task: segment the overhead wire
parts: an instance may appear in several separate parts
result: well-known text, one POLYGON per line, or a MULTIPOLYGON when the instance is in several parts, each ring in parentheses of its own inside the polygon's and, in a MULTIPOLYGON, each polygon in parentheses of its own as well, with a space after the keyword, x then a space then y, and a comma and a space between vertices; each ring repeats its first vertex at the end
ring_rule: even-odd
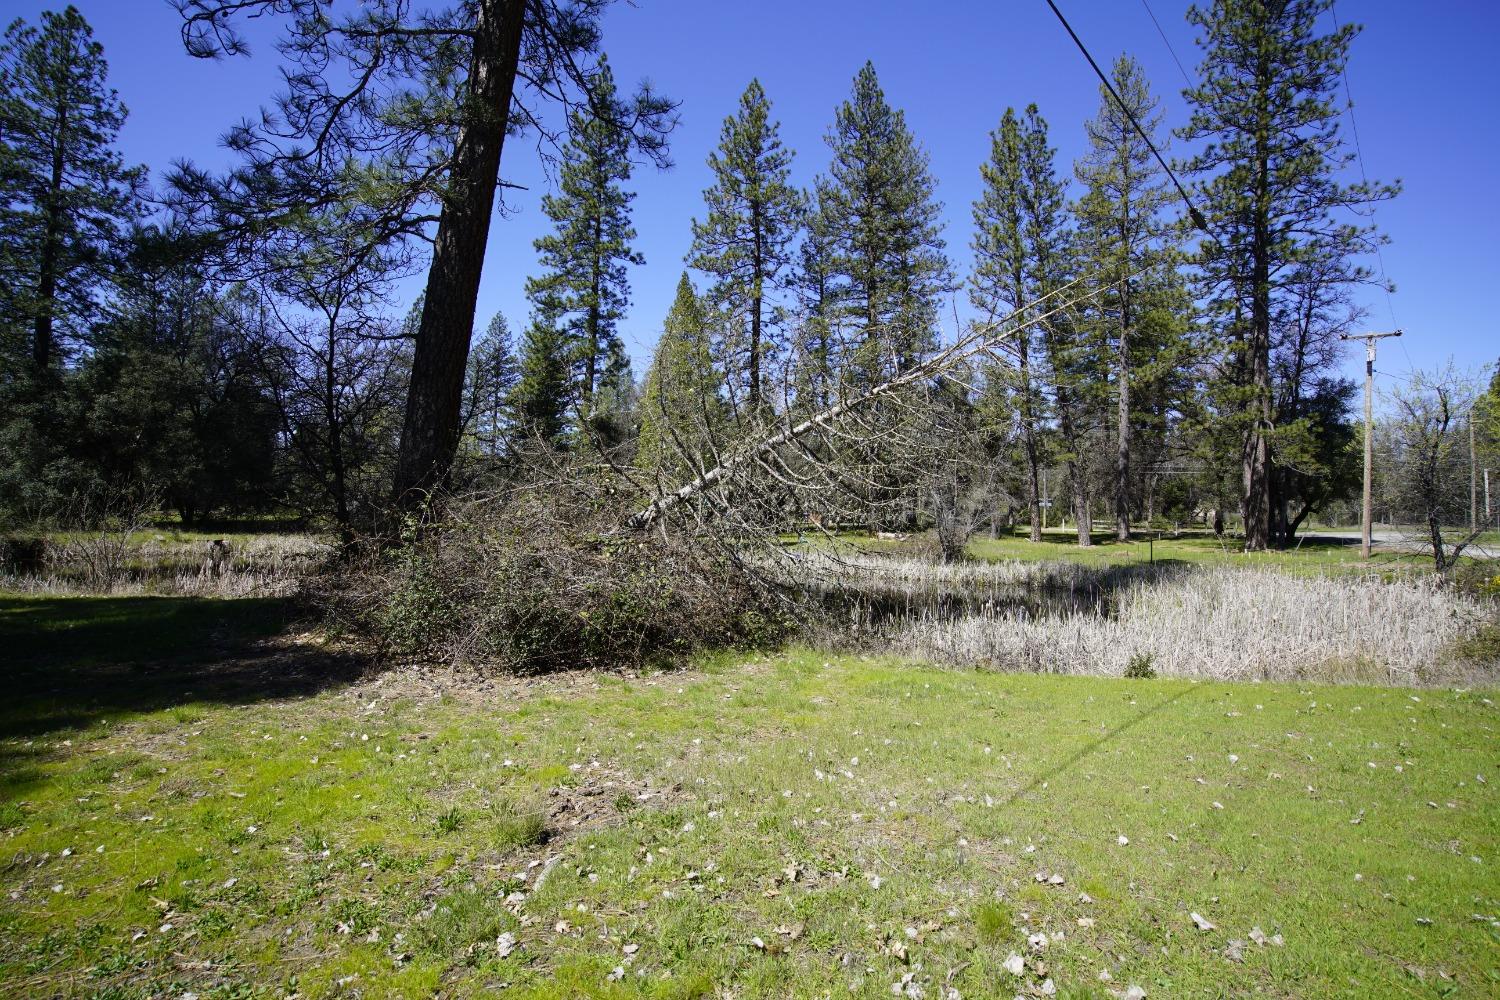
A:
MULTIPOLYGON (((1368 177, 1359 134, 1346 61, 1341 71, 1345 92, 1348 116, 1362 183, 1368 185, 1368 177)), ((1374 247, 1381 283, 1393 329, 1400 329, 1400 324, 1396 317, 1390 286, 1390 282, 1385 269, 1380 243, 1377 240, 1374 247)), ((1329 9, 1336 33, 1341 29, 1336 10, 1336 4, 1331 0, 1329 9)), ((1403 342, 1398 342, 1410 370, 1414 371, 1416 368, 1403 342)))
POLYGON ((1205 218, 1193 203, 1185 188, 1166 161, 1149 135, 1125 103, 1053 0, 1046 0, 1048 5, 1126 118, 1150 149, 1159 164, 1171 180, 1183 202, 1194 225, 1212 239, 1216 239, 1210 231, 1205 218))
POLYGON ((1188 87, 1192 88, 1192 80, 1176 53, 1175 50, 1150 6, 1148 0, 1142 0, 1142 4, 1145 8, 1157 31, 1167 48, 1188 87))

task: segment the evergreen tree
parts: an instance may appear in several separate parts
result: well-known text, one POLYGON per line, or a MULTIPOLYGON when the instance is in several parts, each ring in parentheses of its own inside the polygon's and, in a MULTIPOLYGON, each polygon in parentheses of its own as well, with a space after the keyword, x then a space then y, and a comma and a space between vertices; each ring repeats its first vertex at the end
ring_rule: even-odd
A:
POLYGON ((1102 322, 1100 340, 1110 356, 1116 409, 1113 490, 1117 540, 1130 540, 1132 416, 1132 382, 1139 368, 1164 360, 1170 346, 1145 339, 1147 331, 1167 332, 1161 324, 1142 324, 1142 319, 1153 305, 1173 258, 1164 242, 1166 224, 1160 215, 1169 198, 1161 171, 1149 147, 1131 122, 1134 118, 1161 149, 1160 130, 1161 116, 1141 66, 1130 56, 1120 56, 1113 65, 1112 82, 1120 103, 1101 84, 1099 113, 1085 125, 1090 150, 1075 164, 1075 174, 1087 189, 1076 210, 1080 223, 1080 242, 1097 288, 1094 307, 1102 322))
POLYGON ((508 324, 503 314, 498 312, 492 318, 484 332, 475 342, 470 354, 464 425, 482 451, 493 457, 504 452, 511 423, 509 401, 518 379, 517 361, 508 324))
POLYGON ((97 312, 100 286, 107 282, 122 249, 128 223, 140 214, 138 191, 145 168, 127 167, 114 145, 127 114, 115 91, 106 86, 107 64, 87 22, 73 6, 60 13, 44 12, 39 29, 14 20, 0 44, 0 297, 0 305, 9 316, 26 316, 31 328, 31 357, 37 371, 46 372, 63 358, 65 341, 86 339, 88 324, 97 312))
POLYGON ((1276 435, 1272 365, 1273 330, 1290 282, 1302 265, 1321 259, 1327 280, 1343 285, 1369 280, 1368 271, 1351 263, 1351 256, 1374 248, 1380 240, 1374 229, 1338 216, 1344 209, 1361 209, 1395 194, 1396 188, 1368 182, 1344 185, 1337 178, 1353 155, 1345 150, 1338 124, 1343 110, 1336 96, 1357 26, 1348 23, 1330 34, 1319 34, 1318 23, 1332 0, 1215 0, 1209 9, 1190 8, 1188 19, 1203 32, 1204 60, 1200 69, 1201 83, 1186 93, 1194 111, 1181 136, 1204 144, 1188 166, 1198 176, 1212 238, 1201 244, 1200 259, 1204 296, 1220 324, 1226 356, 1219 400, 1241 433, 1245 543, 1248 550, 1265 549, 1272 541, 1273 447, 1276 435))
POLYGON ((870 384, 884 375, 910 366, 935 347, 941 296, 952 288, 952 275, 941 232, 941 204, 935 200, 936 183, 929 170, 928 157, 907 127, 903 114, 887 103, 872 63, 867 62, 855 77, 852 95, 838 110, 827 140, 833 154, 829 180, 820 198, 821 224, 830 240, 831 291, 837 320, 850 322, 855 329, 854 366, 856 376, 870 384))
POLYGON ((551 447, 560 447, 564 444, 569 412, 573 397, 571 344, 568 337, 554 326, 535 318, 524 336, 517 380, 512 392, 509 407, 519 435, 524 439, 541 442, 551 447))
MULTIPOLYGON (((347 197, 374 197, 385 224, 364 235, 385 245, 431 237, 432 254, 413 352, 394 494, 403 509, 415 509, 444 481, 460 441, 463 388, 482 270, 506 141, 534 128, 549 134, 547 106, 586 99, 609 0, 469 0, 444 5, 391 0, 329 5, 321 0, 171 0, 183 19, 182 36, 189 55, 204 58, 248 53, 243 25, 279 26, 274 48, 281 54, 287 92, 276 113, 234 129, 235 147, 245 153, 242 167, 222 181, 186 166, 173 180, 184 200, 218 217, 252 239, 288 214, 347 197), (378 181, 336 191, 327 188, 316 165, 347 161, 369 168, 378 181)), ((620 108, 619 127, 630 132, 638 151, 665 167, 666 134, 675 125, 675 105, 644 88, 620 108)))
POLYGON ((790 362, 794 410, 803 415, 826 409, 832 402, 832 367, 838 353, 834 333, 833 298, 834 266, 832 241, 827 227, 831 216, 823 208, 828 181, 820 176, 814 180, 804 237, 799 247, 793 281, 799 304, 799 312, 790 362))
MULTIPOLYGON (((969 297, 985 322, 994 322, 1013 314, 1019 322, 1026 320, 1025 307, 1033 298, 1036 283, 1027 236, 1028 224, 1025 137, 1014 108, 1006 108, 998 128, 991 134, 991 158, 981 166, 982 193, 973 205, 975 266, 969 297)), ((1029 515, 1031 541, 1040 542, 1042 526, 1040 476, 1042 449, 1039 430, 1043 415, 1033 362, 1041 347, 1036 326, 1027 324, 1012 337, 1016 359, 1013 390, 1021 453, 1025 468, 1025 500, 1029 515)), ((991 370, 988 381, 999 383, 1006 373, 991 370)))
POLYGON ((1059 309, 1058 292, 1069 283, 1075 270, 1075 239, 1069 228, 1064 184, 1055 171, 1055 150, 1049 144, 1047 125, 1035 105, 1029 105, 1021 125, 1021 167, 1024 238, 1034 299, 1043 301, 1042 311, 1052 313, 1039 321, 1038 327, 1045 354, 1045 374, 1050 384, 1063 461, 1071 495, 1079 545, 1092 545, 1092 473, 1087 439, 1094 420, 1090 388, 1097 383, 1093 353, 1080 326, 1076 309, 1059 309))
POLYGON ((640 431, 636 462, 641 468, 670 475, 691 471, 691 453, 703 447, 721 428, 726 416, 721 392, 723 384, 712 359, 709 313, 685 272, 680 279, 674 301, 667 315, 642 395, 640 431))
POLYGON ((620 461, 629 461, 629 450, 639 433, 639 399, 630 359, 622 344, 615 342, 611 347, 602 367, 602 373, 587 427, 591 446, 601 451, 617 453, 620 461))
POLYGON ((708 163, 715 176, 715 184, 703 193, 708 210, 704 222, 693 221, 693 241, 688 264, 715 276, 709 296, 729 313, 737 334, 725 359, 731 388, 743 384, 747 408, 752 415, 761 411, 765 363, 774 351, 768 331, 771 310, 766 299, 780 289, 791 261, 791 250, 804 210, 802 193, 789 183, 789 169, 793 154, 781 145, 778 124, 770 119, 770 104, 758 80, 752 80, 741 98, 738 114, 724 120, 718 150, 709 155, 708 163), (741 334, 738 328, 742 322, 749 327, 741 334))
POLYGON ((635 197, 620 186, 631 176, 630 134, 619 126, 621 111, 608 61, 601 58, 598 75, 591 82, 589 103, 573 112, 559 177, 559 193, 542 198, 542 210, 554 225, 554 233, 535 240, 544 274, 527 282, 526 293, 536 311, 538 323, 563 335, 568 341, 574 391, 581 418, 588 421, 609 358, 624 355, 617 328, 629 304, 628 264, 642 265, 645 259, 630 247, 636 235, 630 221, 630 203, 635 197))

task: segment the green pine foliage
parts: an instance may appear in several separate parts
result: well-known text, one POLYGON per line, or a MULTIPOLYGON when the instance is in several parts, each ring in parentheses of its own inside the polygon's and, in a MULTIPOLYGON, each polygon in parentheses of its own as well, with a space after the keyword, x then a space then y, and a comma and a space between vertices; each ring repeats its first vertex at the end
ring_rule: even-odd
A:
POLYGON ((588 446, 598 452, 609 453, 613 459, 628 464, 639 430, 639 393, 629 356, 625 352, 622 344, 617 341, 612 344, 604 360, 602 375, 586 429, 588 446))
MULTIPOLYGON (((985 323, 1007 322, 1016 328, 1009 341, 1014 347, 1015 367, 992 366, 986 375, 995 399, 987 409, 993 413, 1002 398, 1014 409, 1022 471, 1022 497, 1028 512, 1032 541, 1041 541, 1041 471, 1047 455, 1043 424, 1047 416, 1041 367, 1045 359, 1040 327, 1035 324, 1021 325, 1034 318, 1036 311, 1027 306, 1041 294, 1042 277, 1037 236, 1045 232, 1050 240, 1054 220, 1037 218, 1039 208, 1055 212, 1060 191, 1035 191, 1032 186, 1047 179, 1047 172, 1037 161, 1036 139, 1030 129, 1039 118, 1031 107, 1024 120, 1008 107, 992 134, 990 158, 981 166, 982 192, 973 205, 975 265, 970 284, 970 299, 985 323)), ((1045 134, 1040 136, 1040 145, 1046 147, 1045 134)))
POLYGON ((141 212, 139 192, 145 168, 126 166, 114 143, 128 113, 115 92, 106 85, 107 64, 87 22, 71 5, 60 13, 44 12, 38 28, 18 19, 10 24, 0 45, 0 307, 8 324, 19 321, 30 327, 30 355, 38 371, 50 371, 64 359, 68 345, 86 342, 91 321, 98 316, 99 291, 117 271, 129 225, 141 212))
POLYGON ((916 363, 936 346, 941 299, 954 286, 940 219, 941 208, 927 155, 907 126, 902 112, 889 105, 872 64, 867 62, 855 77, 852 94, 836 111, 834 126, 825 138, 833 153, 828 180, 819 193, 820 226, 829 240, 831 319, 842 334, 855 377, 869 383, 916 363))
POLYGON ((1065 291, 1072 283, 1078 268, 1075 239, 1066 201, 1064 181, 1056 175, 1054 148, 1050 145, 1047 125, 1035 105, 1030 105, 1022 123, 1021 171, 1023 183, 1024 241, 1029 255, 1033 294, 1040 303, 1037 327, 1045 353, 1044 378, 1051 395, 1051 408, 1056 417, 1056 459, 1062 461, 1072 498, 1073 516, 1080 546, 1092 545, 1093 471, 1091 432, 1097 422, 1094 353, 1081 324, 1079 310, 1068 304, 1065 291))
POLYGON ((711 310, 697 293, 685 272, 680 279, 674 301, 667 315, 642 395, 640 432, 636 460, 640 468, 670 476, 692 471, 696 452, 724 427, 727 417, 722 381, 712 356, 711 310))
POLYGON ((730 317, 730 331, 722 354, 727 386, 733 399, 743 398, 750 414, 761 411, 769 364, 777 346, 772 334, 776 316, 771 297, 782 291, 793 259, 792 247, 805 212, 804 197, 788 180, 793 154, 780 143, 779 124, 770 118, 770 104, 759 81, 753 79, 741 98, 737 114, 724 120, 718 149, 707 157, 716 182, 703 193, 708 212, 702 223, 694 219, 689 265, 713 276, 709 298, 730 317))
POLYGON ((631 176, 631 134, 619 124, 629 118, 619 99, 609 63, 601 57, 598 73, 591 82, 589 102, 572 113, 558 181, 558 192, 542 198, 542 211, 553 222, 554 232, 535 241, 543 274, 527 282, 526 293, 536 313, 537 326, 550 328, 566 340, 572 394, 584 419, 588 419, 611 358, 624 355, 618 329, 629 305, 628 265, 642 265, 645 259, 630 246, 636 235, 630 220, 630 204, 635 196, 621 186, 631 176))
POLYGON ((515 422, 515 431, 520 441, 555 448, 564 446, 573 398, 573 341, 557 327, 543 322, 538 316, 528 328, 523 339, 517 380, 510 397, 509 408, 515 422))
POLYGON ((793 411, 804 416, 827 408, 833 401, 833 364, 838 355, 834 332, 836 318, 834 297, 835 269, 833 241, 830 230, 831 214, 824 209, 828 179, 818 177, 808 198, 810 204, 792 278, 798 304, 798 318, 789 359, 793 398, 791 404, 793 411))
POLYGON ((1110 80, 1121 103, 1101 84, 1099 112, 1084 127, 1090 146, 1073 170, 1086 189, 1074 209, 1079 222, 1079 251, 1090 276, 1092 297, 1087 310, 1100 362, 1089 390, 1100 409, 1113 409, 1114 459, 1111 480, 1117 540, 1129 541, 1131 515, 1139 510, 1136 464, 1147 469, 1162 456, 1178 379, 1188 355, 1185 324, 1179 319, 1191 310, 1177 268, 1181 258, 1165 212, 1173 196, 1150 148, 1131 122, 1139 123, 1159 149, 1165 149, 1159 106, 1140 65, 1130 56, 1120 56, 1114 64, 1110 80))
POLYGON ((466 381, 464 424, 472 451, 494 458, 507 450, 514 421, 510 409, 511 397, 519 379, 518 362, 508 322, 502 313, 497 312, 471 348, 466 381))
POLYGON ((1297 296, 1296 284, 1312 281, 1326 289, 1345 288, 1372 278, 1353 258, 1378 246, 1383 238, 1353 210, 1366 213, 1372 204, 1396 195, 1396 187, 1367 181, 1347 184, 1340 179, 1354 155, 1345 147, 1339 124, 1344 110, 1339 94, 1350 45, 1359 28, 1349 23, 1325 35, 1319 29, 1332 0, 1291 0, 1273 5, 1254 0, 1217 0, 1207 9, 1192 7, 1187 17, 1201 32, 1204 51, 1200 84, 1186 92, 1193 114, 1179 135, 1201 146, 1187 167, 1197 178, 1210 234, 1199 247, 1200 289, 1220 336, 1221 375, 1213 385, 1217 417, 1229 423, 1242 442, 1246 548, 1260 550, 1277 541, 1274 528, 1277 404, 1272 361, 1280 320, 1297 296))

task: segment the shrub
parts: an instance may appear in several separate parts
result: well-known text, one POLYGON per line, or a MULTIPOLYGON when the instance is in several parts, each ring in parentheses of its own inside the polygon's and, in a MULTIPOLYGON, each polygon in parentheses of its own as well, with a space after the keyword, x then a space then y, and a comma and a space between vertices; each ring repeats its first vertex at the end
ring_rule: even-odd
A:
POLYGON ((1151 679, 1156 677, 1156 672, 1154 666, 1154 658, 1151 653, 1139 652, 1132 655, 1127 663, 1123 676, 1132 679, 1151 679))
POLYGON ((322 579, 317 589, 335 620, 362 634, 374 634, 394 653, 418 659, 459 661, 525 672, 584 666, 637 666, 704 649, 772 642, 787 630, 790 620, 773 592, 725 548, 669 532, 630 533, 620 530, 629 503, 613 495, 592 496, 583 489, 590 481, 580 477, 575 487, 550 482, 544 487, 514 489, 502 495, 449 502, 443 519, 410 534, 400 549, 344 562, 322 579))

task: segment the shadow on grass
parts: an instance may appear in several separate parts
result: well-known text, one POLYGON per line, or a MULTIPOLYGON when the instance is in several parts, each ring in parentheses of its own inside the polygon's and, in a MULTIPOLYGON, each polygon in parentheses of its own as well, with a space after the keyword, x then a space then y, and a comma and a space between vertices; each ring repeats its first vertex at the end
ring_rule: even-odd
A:
POLYGON ((25 738, 84 728, 101 720, 202 702, 233 704, 306 695, 352 680, 366 668, 363 658, 273 640, 297 620, 296 609, 288 599, 273 598, 227 600, 195 597, 106 597, 0 596, 0 679, 7 695, 0 707, 0 738, 25 738))
POLYGON ((162 532, 180 531, 201 534, 301 534, 307 532, 308 526, 306 519, 294 517, 261 517, 257 518, 217 518, 199 519, 187 524, 175 518, 163 518, 151 522, 151 530, 162 532))
POLYGON ((1003 803, 1008 806, 1070 770, 1085 758, 1098 751, 1105 745, 1116 739, 1191 693, 1199 690, 1204 686, 1185 683, 1183 687, 1175 693, 1149 706, 1098 737, 1086 743, 1060 762, 1039 774, 1028 784, 1012 793, 1003 803))

